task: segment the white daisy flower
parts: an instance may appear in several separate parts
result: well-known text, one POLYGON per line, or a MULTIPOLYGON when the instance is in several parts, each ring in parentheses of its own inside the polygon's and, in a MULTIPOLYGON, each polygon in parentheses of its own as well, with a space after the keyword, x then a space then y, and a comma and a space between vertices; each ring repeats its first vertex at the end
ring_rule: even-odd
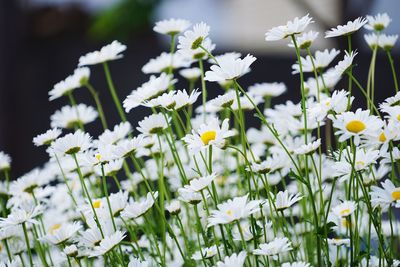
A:
MULTIPOLYGON (((314 56, 312 59, 308 54, 305 58, 301 57, 300 57, 302 65, 302 71, 305 72, 313 72, 314 70, 313 64, 314 62, 315 70, 318 72, 327 67, 334 59, 340 52, 340 51, 333 48, 333 49, 330 50, 326 49, 323 51, 316 51, 314 56)), ((300 68, 298 62, 292 66, 293 71, 292 74, 295 74, 300 73, 300 68)))
POLYGON ((116 232, 108 236, 106 236, 101 240, 99 245, 94 247, 92 252, 90 252, 89 257, 97 257, 103 255, 107 253, 116 247, 125 237, 125 233, 120 231, 116 231, 116 232))
POLYGON ((20 177, 16 180, 11 182, 10 187, 10 191, 12 195, 21 196, 24 192, 27 193, 31 194, 35 189, 45 184, 46 182, 43 178, 43 174, 38 170, 40 169, 33 169, 33 170, 27 173, 20 177))
POLYGON ((300 193, 294 194, 289 194, 288 190, 284 190, 286 191, 281 192, 283 191, 278 192, 278 193, 275 198, 275 206, 277 210, 278 211, 282 211, 290 207, 303 198, 303 197, 300 193))
POLYGON ((202 251, 197 251, 192 255, 192 259, 197 260, 202 260, 203 258, 208 259, 206 258, 210 258, 214 256, 218 253, 217 247, 218 246, 214 245, 210 247, 207 247, 200 250, 202 251))
POLYGON ((382 187, 374 186, 371 187, 371 193, 370 191, 372 205, 374 208, 379 207, 384 211, 387 211, 392 204, 395 208, 400 208, 400 187, 395 187, 395 185, 388 179, 381 183, 382 187))
POLYGON ((232 56, 220 58, 217 65, 213 65, 209 68, 212 70, 206 72, 204 79, 211 82, 237 79, 250 71, 250 65, 257 59, 253 56, 249 54, 243 59, 239 59, 241 58, 236 59, 232 56))
POLYGON ((288 37, 289 36, 302 33, 309 24, 314 22, 311 17, 310 18, 308 13, 307 15, 306 15, 299 19, 298 17, 294 18, 294 20, 290 21, 287 22, 286 25, 278 26, 271 29, 265 34, 265 40, 268 41, 275 41, 284 39, 288 37))
POLYGON ((70 223, 56 224, 51 227, 46 235, 42 236, 40 240, 44 242, 50 243, 54 245, 58 245, 63 243, 71 239, 82 227, 80 223, 76 222, 72 223, 70 223))
POLYGON ((219 267, 243 267, 244 263, 246 259, 247 253, 246 251, 242 251, 238 254, 235 253, 230 256, 226 256, 224 259, 224 261, 219 261, 216 266, 219 267))
POLYGON ((379 36, 379 40, 378 43, 381 48, 387 51, 390 51, 394 46, 398 38, 398 35, 390 35, 382 34, 379 36))
POLYGON ((339 62, 338 63, 335 67, 335 71, 338 76, 342 75, 352 66, 354 58, 359 53, 352 51, 351 50, 350 54, 346 51, 345 50, 345 55, 343 60, 339 62))
POLYGON ((119 158, 123 158, 128 157, 133 153, 134 153, 139 149, 143 147, 144 136, 142 135, 138 135, 140 136, 134 137, 131 139, 125 139, 119 142, 118 143, 117 145, 113 146, 113 151, 112 151, 115 157, 119 158))
POLYGON ((209 33, 210 29, 210 28, 206 23, 202 22, 198 23, 193 26, 192 30, 188 30, 184 32, 183 36, 179 36, 178 40, 179 42, 178 47, 177 45, 178 50, 194 50, 200 47, 203 43, 203 42, 207 37, 209 33))
POLYGON ((156 73, 167 72, 172 69, 175 69, 185 67, 189 67, 192 62, 191 61, 184 57, 179 53, 175 53, 171 55, 170 53, 163 52, 161 55, 156 58, 152 59, 142 67, 142 72, 146 74, 156 73))
POLYGON ((369 33, 371 34, 364 34, 364 38, 366 42, 368 45, 372 50, 379 46, 379 37, 378 35, 374 33, 369 33))
POLYGON ((321 139, 317 139, 316 141, 306 144, 303 145, 293 151, 294 153, 295 154, 300 155, 311 154, 320 147, 321 143, 321 139))
POLYGON ((130 110, 139 106, 145 101, 155 97, 166 91, 169 87, 177 82, 177 80, 172 78, 172 76, 165 73, 162 73, 159 77, 151 76, 149 81, 143 84, 135 90, 132 91, 123 102, 124 107, 126 112, 129 112, 130 110))
POLYGON ((253 250, 253 254, 256 255, 260 255, 271 256, 274 260, 278 259, 278 255, 293 250, 292 245, 288 238, 284 237, 285 238, 276 238, 272 241, 268 243, 264 243, 259 245, 259 249, 257 249, 253 250))
POLYGON ((220 95, 217 97, 213 99, 208 102, 211 106, 215 107, 218 111, 222 110, 222 109, 231 107, 234 102, 236 99, 236 94, 234 90, 229 90, 229 91, 224 94, 225 95, 220 95))
POLYGON ((158 195, 158 192, 148 192, 146 198, 146 199, 140 201, 130 201, 129 203, 121 213, 121 217, 128 219, 135 219, 141 216, 147 212, 154 204, 154 199, 157 199, 158 195))
POLYGON ((283 267, 311 267, 310 263, 298 261, 299 262, 286 263, 284 263, 280 266, 283 267))
POLYGON ((225 202, 217 205, 217 210, 210 211, 210 216, 208 219, 208 223, 207 227, 209 227, 221 224, 228 224, 234 221, 239 220, 243 218, 246 218, 252 214, 259 211, 262 201, 257 200, 253 200, 248 202, 248 195, 240 197, 236 197, 225 202))
POLYGON ((350 239, 346 238, 328 238, 327 241, 328 239, 328 244, 334 246, 350 246, 350 239))
POLYGON ((70 133, 54 141, 51 146, 55 151, 61 154, 75 154, 79 152, 83 152, 90 148, 91 146, 91 136, 87 133, 83 132, 79 130, 74 133, 70 133))
POLYGON ((82 67, 84 68, 79 68, 75 69, 74 73, 66 78, 66 79, 54 85, 53 89, 49 91, 49 100, 51 101, 60 97, 80 87, 87 82, 90 76, 90 69, 86 67, 82 67))
POLYGON ((44 209, 41 205, 38 205, 34 207, 23 207, 17 208, 11 211, 11 213, 5 218, 0 218, 0 228, 5 229, 7 229, 14 226, 24 224, 22 223, 27 223, 38 224, 39 222, 35 219, 38 215, 42 214, 44 209))
MULTIPOLYGON (((319 32, 312 31, 306 32, 299 36, 295 36, 297 44, 300 49, 308 49, 318 36, 319 34, 319 32)), ((290 47, 295 47, 292 39, 291 42, 287 45, 290 47)))
POLYGON ((112 160, 102 164, 95 167, 95 173, 100 176, 102 176, 104 170, 104 175, 110 177, 115 176, 117 173, 122 167, 123 163, 123 159, 118 159, 116 160, 112 160), (103 171, 102 169, 103 167, 103 171))
POLYGON ((212 174, 201 177, 200 178, 192 179, 189 184, 188 189, 190 189, 196 192, 197 192, 201 191, 207 187, 214 181, 217 176, 217 174, 216 173, 212 173, 212 174))
POLYGON ((254 237, 253 233, 252 232, 252 226, 246 221, 240 221, 240 230, 238 226, 235 228, 234 228, 232 232, 233 240, 238 241, 242 241, 242 236, 245 241, 249 241, 253 239, 254 237))
POLYGON ((121 123, 114 126, 113 130, 106 129, 98 138, 98 142, 105 145, 111 144, 115 144, 126 137, 132 130, 132 125, 128 122, 121 122, 121 123))
POLYGON ((159 113, 160 114, 153 114, 144 118, 143 120, 139 121, 139 127, 136 127, 138 131, 145 135, 149 135, 156 134, 167 128, 169 124, 171 118, 169 117, 165 118, 163 114, 159 113))
POLYGON ((183 187, 185 188, 180 188, 178 189, 179 199, 180 200, 184 202, 189 203, 195 205, 201 202, 203 199, 201 194, 192 190, 193 189, 189 189, 188 186, 183 187))
POLYGON ((214 117, 208 121, 210 122, 201 125, 197 131, 193 130, 191 135, 190 133, 181 139, 187 144, 190 151, 195 153, 210 146, 215 146, 219 148, 224 148, 226 144, 226 139, 233 136, 234 132, 229 129, 229 120, 225 119, 222 123, 221 128, 219 125, 219 120, 214 117))
POLYGON ((339 142, 342 142, 354 136, 354 142, 357 146, 360 142, 360 136, 369 132, 379 130, 383 125, 383 123, 378 117, 370 115, 370 111, 368 110, 357 109, 355 113, 350 111, 340 114, 335 117, 330 115, 328 116, 333 122, 333 127, 338 130, 334 133, 339 136, 339 142))
POLYGON ((338 217, 343 218, 341 217, 346 217, 350 215, 354 212, 357 207, 357 203, 353 201, 345 201, 340 204, 336 206, 332 209, 332 212, 338 217))
POLYGON ((6 154, 2 151, 0 151, 0 171, 10 169, 11 163, 11 157, 7 154, 6 154))
POLYGON ((98 116, 98 112, 92 107, 86 105, 82 103, 75 106, 65 106, 61 108, 62 109, 57 111, 50 117, 51 121, 51 128, 58 128, 56 127, 62 128, 69 129, 73 128, 78 125, 82 124, 84 125, 94 121, 98 116))
POLYGON ((196 60, 197 61, 202 59, 204 60, 208 58, 210 53, 215 49, 215 44, 212 43, 211 39, 207 38, 203 40, 201 45, 202 47, 203 48, 199 47, 195 49, 181 49, 176 52, 180 54, 184 57, 192 60, 196 60))
POLYGON ((154 31, 159 33, 173 36, 182 32, 187 29, 190 25, 190 21, 183 19, 177 19, 171 18, 171 19, 159 21, 155 23, 155 25, 153 28, 154 31))
POLYGON ((181 206, 179 201, 177 200, 172 200, 171 202, 165 205, 165 209, 171 214, 174 215, 179 214, 181 210, 181 206))
POLYGON ((275 82, 271 83, 257 83, 253 85, 248 87, 248 92, 253 95, 257 96, 266 97, 275 97, 279 96, 284 93, 287 89, 285 84, 282 82, 275 82))
POLYGON ((102 47, 101 50, 88 53, 85 55, 80 57, 78 66, 93 65, 113 60, 119 59, 123 57, 124 56, 120 53, 126 50, 127 47, 119 42, 115 40, 112 43, 102 47))
POLYGON ((335 28, 333 28, 325 33, 325 38, 328 38, 342 36, 351 34, 357 31, 362 27, 368 22, 365 18, 359 17, 353 21, 348 21, 346 25, 339 25, 335 28))
POLYGON ((194 89, 190 94, 190 95, 185 91, 187 90, 180 90, 176 91, 176 93, 174 97, 176 104, 174 108, 176 109, 174 110, 179 110, 183 108, 191 105, 195 103, 200 95, 201 93, 198 89, 194 89))
POLYGON ((128 265, 128 267, 149 267, 149 263, 146 260, 142 261, 136 258, 132 258, 134 259, 131 259, 128 265))
POLYGON ((179 71, 179 74, 186 79, 190 81, 196 81, 199 77, 200 79, 201 74, 201 70, 199 68, 195 67, 193 68, 183 69, 179 71))
POLYGON ((368 23, 363 27, 366 29, 379 32, 385 29, 389 25, 392 20, 387 13, 378 13, 378 14, 374 16, 368 15, 366 16, 368 23))
POLYGON ((78 249, 76 245, 69 245, 71 246, 66 246, 63 251, 68 257, 73 257, 73 258, 77 256, 78 256, 78 249))
POLYGON ((33 143, 37 146, 48 145, 52 145, 50 144, 62 134, 61 130, 57 128, 53 128, 55 129, 50 129, 45 132, 45 133, 37 135, 37 136, 33 138, 33 143))

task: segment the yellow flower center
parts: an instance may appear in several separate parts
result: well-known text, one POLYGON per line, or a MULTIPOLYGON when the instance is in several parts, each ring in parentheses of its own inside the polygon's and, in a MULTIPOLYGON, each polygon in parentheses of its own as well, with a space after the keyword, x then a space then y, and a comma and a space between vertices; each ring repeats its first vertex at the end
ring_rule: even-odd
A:
POLYGON ((93 202, 93 206, 96 210, 97 209, 101 207, 101 200, 96 200, 93 202))
POLYGON ((360 167, 364 167, 365 166, 365 162, 363 161, 358 161, 357 160, 356 165, 360 167))
POLYGON ((100 154, 96 154, 95 157, 99 162, 101 159, 101 155, 100 154))
POLYGON ((349 212, 350 214, 350 209, 348 208, 346 209, 344 209, 340 211, 340 215, 342 215, 343 216, 348 214, 349 212))
POLYGON ((346 219, 343 219, 342 222, 342 226, 346 228, 350 228, 351 226, 351 221, 346 219))
POLYGON ((397 120, 400 121, 400 114, 398 115, 397 116, 397 120))
POLYGON ((362 131, 366 128, 365 124, 362 121, 358 120, 353 120, 348 123, 347 122, 346 129, 349 131, 353 133, 358 133, 362 131))
POLYGON ((204 145, 208 145, 210 141, 211 141, 215 140, 216 136, 216 131, 207 131, 203 133, 200 137, 204 145))
POLYGON ((381 142, 385 142, 387 139, 383 131, 379 136, 379 141, 381 142))
POLYGON ((398 188, 397 188, 391 193, 392 199, 398 201, 396 200, 400 200, 400 187, 398 188))
POLYGON ((61 228, 61 223, 60 225, 59 223, 54 225, 50 228, 49 232, 52 234, 54 234, 54 232, 60 228, 61 228))
POLYGON ((225 213, 227 213, 227 215, 231 216, 232 215, 232 211, 230 210, 229 210, 225 213))

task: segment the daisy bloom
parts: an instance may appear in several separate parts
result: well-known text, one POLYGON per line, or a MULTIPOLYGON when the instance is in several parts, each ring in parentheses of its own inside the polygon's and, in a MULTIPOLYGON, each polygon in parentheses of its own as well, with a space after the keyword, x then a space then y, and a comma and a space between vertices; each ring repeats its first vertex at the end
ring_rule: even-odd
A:
POLYGON ((191 135, 190 133, 181 139, 187 144, 190 151, 195 152, 199 152, 200 150, 208 148, 210 146, 215 146, 219 148, 224 148, 226 144, 226 139, 234 135, 233 131, 229 130, 229 120, 225 119, 222 123, 221 128, 219 125, 219 120, 214 117, 208 123, 200 125, 199 129, 197 131, 193 130, 191 135))
POLYGON ((190 21, 182 19, 177 19, 171 18, 171 19, 159 21, 155 23, 155 25, 153 28, 154 31, 159 33, 173 36, 180 33, 185 30, 191 25, 190 21))
POLYGON ((75 106, 65 106, 61 108, 62 109, 57 111, 50 117, 51 121, 51 128, 60 128, 71 129, 78 125, 84 125, 94 121, 98 116, 98 112, 92 107, 86 105, 82 103, 75 106))
POLYGON ((336 246, 340 246, 344 245, 346 246, 350 246, 350 239, 344 238, 331 238, 333 239, 328 238, 328 244, 331 245, 336 246))
POLYGON ((25 223, 29 223, 36 224, 40 223, 34 218, 43 213, 43 207, 40 205, 36 205, 38 206, 27 208, 29 207, 19 208, 18 208, 12 211, 7 217, 8 218, 0 218, 0 228, 4 229, 25 223))
POLYGON ((203 248, 205 249, 201 249, 201 251, 197 251, 193 254, 192 259, 197 260, 201 260, 204 258, 210 258, 214 256, 218 253, 217 247, 216 245, 212 245, 214 246, 203 248))
MULTIPOLYGON (((301 57, 300 58, 302 65, 302 71, 305 72, 313 72, 314 70, 314 65, 316 71, 319 72, 329 65, 340 52, 340 51, 333 48, 333 49, 330 50, 326 49, 323 51, 316 51, 314 56, 312 59, 308 54, 305 58, 301 57)), ((292 74, 300 73, 300 68, 298 62, 292 66, 293 71, 292 74)))
POLYGON ((364 38, 369 47, 373 50, 377 47, 379 46, 379 36, 374 33, 369 33, 371 34, 366 34, 365 33, 364 38))
POLYGON ((61 154, 75 154, 79 152, 83 152, 90 148, 91 146, 91 139, 90 135, 79 130, 74 133, 70 133, 54 141, 51 146, 55 151, 61 154))
POLYGON ((253 250, 253 254, 256 255, 260 255, 271 256, 274 260, 278 259, 278 255, 292 250, 293 249, 291 243, 288 239, 289 238, 283 237, 285 238, 276 238, 272 241, 268 243, 264 243, 259 245, 259 249, 257 249, 253 250))
POLYGON ((297 16, 294 20, 290 21, 287 22, 286 25, 278 26, 271 29, 265 34, 265 40, 268 41, 275 41, 284 39, 292 35, 298 34, 302 33, 309 24, 314 22, 311 17, 310 18, 308 14, 300 18, 300 20, 297 16))
POLYGON ((218 60, 218 65, 213 65, 209 68, 212 70, 205 72, 205 80, 212 82, 218 82, 228 80, 233 80, 238 78, 242 76, 250 71, 250 65, 257 59, 253 56, 249 54, 243 59, 231 57, 225 57, 218 60))
POLYGON ((240 197, 236 197, 225 202, 217 205, 218 210, 212 210, 208 219, 208 227, 209 227, 221 224, 228 224, 234 221, 239 220, 243 218, 246 218, 252 214, 259 211, 262 202, 258 200, 255 200, 248 202, 248 195, 240 197))
POLYGON ((305 144, 301 146, 293 151, 294 153, 299 155, 310 154, 319 148, 321 144, 321 139, 317 139, 317 140, 311 143, 307 144, 305 144))
POLYGON ((49 100, 51 101, 60 97, 67 94, 75 89, 80 87, 85 84, 86 84, 90 76, 90 69, 86 67, 82 67, 84 68, 79 68, 75 69, 74 73, 66 78, 65 80, 61 81, 55 85, 54 85, 53 89, 49 91, 49 100))
POLYGON ((102 47, 101 50, 88 53, 85 55, 80 57, 78 66, 93 65, 113 60, 119 59, 123 57, 124 56, 120 53, 126 50, 127 47, 119 42, 115 40, 112 43, 102 47))
POLYGON ((204 189, 210 185, 215 179, 217 176, 217 174, 216 173, 212 173, 212 174, 195 179, 192 179, 189 184, 189 186, 188 188, 196 192, 198 192, 204 189))
POLYGON ((186 79, 190 81, 196 81, 199 77, 200 79, 201 74, 201 70, 199 68, 195 67, 193 68, 183 69, 179 71, 179 74, 186 79))
POLYGON ((349 21, 346 25, 339 25, 335 28, 333 28, 325 33, 325 38, 328 38, 342 36, 346 36, 351 34, 357 31, 362 27, 368 22, 365 18, 359 17, 353 21, 349 21))
POLYGON ((132 131, 132 127, 130 123, 128 122, 121 122, 121 123, 114 126, 113 130, 106 129, 102 134, 98 136, 98 142, 105 145, 117 144, 120 140, 122 140, 132 131))
POLYGON ((332 212, 337 216, 341 218, 342 217, 346 217, 350 215, 354 212, 357 207, 357 203, 353 201, 344 201, 344 202, 336 206, 332 209, 332 212))
POLYGON ((196 205, 202 201, 203 199, 201 194, 192 190, 193 189, 188 188, 187 184, 184 188, 180 188, 178 189, 179 199, 180 200, 184 202, 196 205))
POLYGON ((378 14, 374 16, 368 15, 366 16, 368 23, 363 27, 366 29, 375 31, 379 32, 385 29, 389 24, 392 20, 387 13, 378 13, 378 14))
POLYGON ((238 254, 235 253, 230 256, 226 256, 224 259, 224 261, 221 261, 217 262, 217 267, 242 267, 244 264, 247 254, 247 252, 246 251, 242 251, 238 254))
POLYGON ((57 224, 53 225, 49 230, 49 231, 46 235, 41 238, 41 241, 47 242, 56 245, 62 244, 72 238, 82 227, 80 223, 74 222, 75 223, 57 224))
POLYGON ((155 200, 158 196, 158 192, 148 192, 145 200, 141 200, 140 202, 131 201, 125 208, 121 213, 121 217, 129 219, 134 219, 139 217, 146 213, 154 204, 154 198, 155 200))
POLYGON ((144 118, 142 121, 139 121, 139 127, 137 127, 137 130, 143 134, 148 135, 156 134, 161 132, 168 127, 170 119, 172 119, 169 117, 165 118, 163 114, 159 113, 160 114, 153 114, 144 118))
POLYGON ((275 198, 275 206, 277 210, 278 211, 282 211, 290 207, 303 198, 300 193, 294 194, 290 194, 289 196, 289 193, 286 189, 283 193, 282 191, 278 192, 278 193, 275 198))
POLYGON ((91 251, 89 257, 95 257, 103 255, 107 253, 117 246, 125 237, 125 233, 120 231, 116 231, 115 233, 110 235, 106 236, 101 240, 99 245, 94 247, 92 253, 91 251))
MULTIPOLYGON (((299 36, 296 36, 296 42, 299 48, 302 49, 308 49, 318 36, 319 34, 319 32, 311 31, 308 32, 306 32, 299 36)), ((291 42, 287 45, 290 47, 295 47, 295 46, 292 39, 291 42)))
POLYGON ((172 69, 172 70, 175 69, 185 67, 189 67, 191 63, 191 61, 181 55, 182 54, 176 53, 172 54, 164 52, 161 55, 156 58, 152 59, 142 67, 142 72, 146 74, 155 73, 167 72, 172 69))
POLYGON ((382 188, 377 186, 373 186, 372 185, 370 194, 371 196, 371 201, 373 208, 380 207, 383 211, 387 211, 391 204, 397 208, 400 208, 400 187, 395 187, 391 180, 388 179, 381 183, 382 188))
POLYGON ((0 171, 10 169, 11 163, 11 157, 7 154, 6 154, 2 151, 0 151, 0 171))
POLYGON ((370 115, 370 111, 368 110, 357 109, 355 113, 350 111, 340 114, 335 117, 330 115, 328 116, 333 122, 333 127, 337 128, 336 135, 340 135, 339 138, 339 142, 342 142, 354 136, 354 142, 357 146, 360 142, 360 136, 369 132, 374 131, 382 127, 383 123, 378 117, 370 115))
POLYGON ((77 256, 78 256, 78 247, 77 249, 76 245, 69 245, 71 246, 66 246, 63 251, 68 257, 73 257, 73 258, 77 256))
POLYGON ((35 145, 36 146, 49 145, 61 135, 61 130, 57 128, 53 128, 55 129, 50 129, 44 133, 42 134, 40 134, 33 138, 33 142, 35 145))
POLYGON ((165 205, 165 209, 172 215, 176 215, 180 213, 181 209, 181 206, 179 201, 177 200, 172 200, 171 202, 165 205))
POLYGON ((183 36, 179 36, 178 40, 179 42, 178 47, 177 45, 178 50, 194 50, 200 47, 203 43, 203 42, 207 37, 209 33, 210 29, 210 28, 206 23, 202 22, 201 23, 195 24, 192 29, 193 30, 188 30, 184 32, 183 36))
POLYGON ((351 50, 350 54, 346 51, 345 50, 345 55, 343 60, 339 62, 338 63, 335 67, 335 72, 338 76, 342 75, 352 66, 354 58, 359 53, 352 51, 351 50))
POLYGON ((223 109, 231 107, 234 102, 236 99, 236 93, 234 90, 230 90, 223 95, 221 95, 213 99, 208 102, 211 106, 215 107, 218 111, 223 109))
POLYGON ((275 82, 271 83, 257 83, 253 85, 248 87, 248 92, 253 95, 257 96, 266 97, 275 97, 279 96, 284 93, 287 89, 285 84, 281 82, 275 82))
POLYGON ((288 263, 284 263, 280 266, 283 267, 311 267, 310 263, 305 262, 301 262, 299 261, 297 262, 288 263))
POLYGON ((144 260, 145 261, 142 261, 136 258, 134 258, 129 262, 128 267, 149 267, 149 263, 148 262, 144 260))
POLYGON ((398 38, 398 35, 390 35, 382 34, 379 36, 379 40, 378 43, 380 47, 386 51, 390 51, 394 46, 398 38))

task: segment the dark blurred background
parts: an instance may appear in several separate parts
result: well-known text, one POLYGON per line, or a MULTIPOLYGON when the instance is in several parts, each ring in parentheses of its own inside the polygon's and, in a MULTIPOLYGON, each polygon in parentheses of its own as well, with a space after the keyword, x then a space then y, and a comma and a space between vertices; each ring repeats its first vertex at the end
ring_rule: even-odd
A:
MULTIPOLYGON (((259 82, 284 81, 288 88, 288 93, 274 100, 274 104, 288 99, 299 100, 299 77, 291 75, 291 65, 295 62, 294 51, 285 46, 287 42, 265 43, 263 34, 273 26, 281 25, 294 17, 310 13, 316 22, 309 28, 320 31, 319 41, 315 44, 314 49, 337 47, 342 50, 347 46, 343 38, 328 40, 323 38, 323 32, 332 27, 362 15, 387 12, 393 20, 386 33, 400 33, 400 2, 396 0, 354 0, 350 1, 338 0, 279 0, 93 0, 1 0, 0 8, 0 151, 4 151, 12 157, 12 175, 17 177, 46 161, 46 154, 42 148, 36 148, 32 143, 33 137, 50 128, 50 115, 67 103, 65 99, 58 99, 52 102, 48 102, 48 91, 58 82, 73 72, 81 55, 99 48, 115 39, 127 45, 128 49, 124 53, 124 58, 110 63, 111 72, 121 100, 149 78, 141 72, 141 68, 149 59, 157 56, 169 47, 164 38, 151 31, 155 21, 172 17, 189 19, 193 23, 204 21, 211 26, 211 38, 217 45, 216 53, 231 51, 254 54, 258 59, 253 65, 251 74, 243 77, 241 83, 246 86, 259 82)), ((95 88, 99 91, 110 127, 119 122, 116 110, 109 95, 101 66, 92 66, 90 79, 95 88)), ((393 94, 394 90, 389 64, 384 54, 380 53, 377 60, 376 81, 377 101, 393 94)), ((355 35, 354 46, 358 48, 356 75, 365 85, 370 59, 370 50, 364 43, 364 29, 355 35)), ((140 108, 127 115, 134 128, 147 111, 140 108)), ((94 105, 87 91, 78 89, 74 93, 79 101, 94 105)), ((87 126, 88 131, 95 136, 101 132, 100 120, 87 126)), ((394 50, 395 67, 400 74, 399 49, 398 45, 394 50)), ((212 97, 223 92, 215 85, 209 85, 209 95, 212 97)), ((356 91, 356 106, 365 106, 360 94, 356 91)), ((346 87, 342 81, 336 88, 346 87)), ((344 56, 340 54, 335 62, 344 56)), ((249 124, 257 124, 256 119, 249 124)), ((178 87, 186 86, 180 83, 178 87)))

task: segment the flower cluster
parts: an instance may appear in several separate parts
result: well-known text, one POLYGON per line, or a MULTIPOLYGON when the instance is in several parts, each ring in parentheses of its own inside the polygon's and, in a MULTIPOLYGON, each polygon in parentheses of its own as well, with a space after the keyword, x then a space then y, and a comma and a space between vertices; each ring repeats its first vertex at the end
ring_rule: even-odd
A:
POLYGON ((11 157, 0 151, 0 196, 1 204, 0 231, 0 266, 236 266, 400 266, 399 253, 400 222, 394 213, 400 206, 399 151, 400 129, 400 96, 391 50, 398 36, 386 36, 383 32, 391 21, 387 13, 357 19, 327 31, 325 38, 345 36, 350 45, 353 34, 364 26, 370 32, 365 38, 372 51, 371 62, 367 83, 364 87, 353 74, 357 52, 352 50, 342 51, 335 49, 311 52, 312 44, 320 34, 305 30, 314 20, 308 15, 269 30, 265 36, 266 41, 289 40, 297 59, 293 64, 293 75, 298 78, 301 97, 297 102, 273 103, 274 99, 288 90, 283 82, 259 82, 246 87, 241 85, 240 78, 249 74, 256 57, 233 52, 214 56, 209 26, 203 22, 192 25, 188 20, 174 19, 157 22, 153 30, 170 38, 170 50, 150 60, 142 68, 143 74, 151 74, 148 81, 139 86, 121 101, 111 76, 109 61, 121 59, 127 47, 116 41, 80 58, 78 66, 102 64, 109 91, 122 122, 110 127, 97 92, 90 82, 89 67, 80 67, 49 91, 49 101, 66 96, 71 103, 51 115, 51 129, 33 138, 34 146, 45 146, 49 161, 12 181, 11 157), (393 72, 393 85, 390 81, 384 86, 394 94, 378 105, 375 100, 374 70, 379 49, 386 53, 393 72), (73 92, 82 86, 92 94, 96 108, 77 102, 73 92), (95 123, 99 117, 104 131, 97 138, 85 130, 87 123, 95 123), (144 109, 152 113, 133 125, 126 117, 138 109, 144 109), (352 108, 354 90, 363 91, 366 107, 352 108), (214 98, 207 96, 207 86, 214 81, 220 86, 220 94, 214 98), (247 119, 255 115, 260 127, 246 127, 247 119), (179 77, 187 83, 187 88, 176 88, 179 77), (347 88, 336 88, 341 79, 349 81, 347 88))

